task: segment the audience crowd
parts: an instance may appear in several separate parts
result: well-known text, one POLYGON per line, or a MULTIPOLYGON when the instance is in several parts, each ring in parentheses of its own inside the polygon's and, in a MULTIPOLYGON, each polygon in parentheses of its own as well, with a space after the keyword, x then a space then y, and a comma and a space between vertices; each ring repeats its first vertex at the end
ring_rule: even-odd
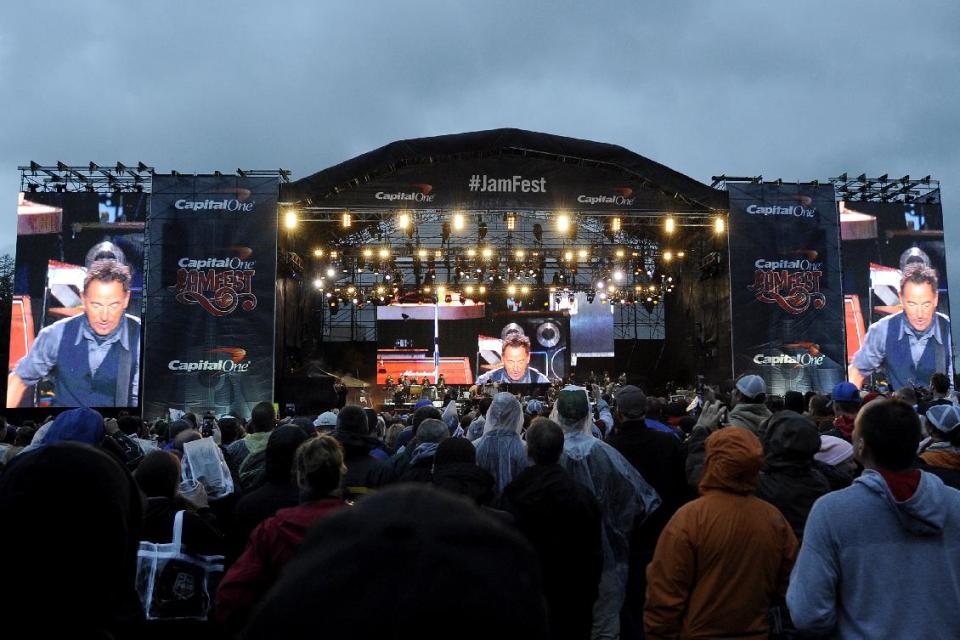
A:
POLYGON ((621 379, 553 387, 541 398, 482 389, 418 403, 409 410, 375 410, 349 405, 314 415, 277 418, 273 404, 262 402, 247 416, 186 415, 147 423, 129 414, 110 420, 85 407, 64 411, 40 424, 0 424, 0 516, 6 539, 0 595, 10 637, 183 638, 389 637, 394 638, 960 638, 960 409, 947 376, 935 374, 928 385, 884 395, 841 382, 826 394, 792 392, 773 398, 758 375, 659 399, 621 379))

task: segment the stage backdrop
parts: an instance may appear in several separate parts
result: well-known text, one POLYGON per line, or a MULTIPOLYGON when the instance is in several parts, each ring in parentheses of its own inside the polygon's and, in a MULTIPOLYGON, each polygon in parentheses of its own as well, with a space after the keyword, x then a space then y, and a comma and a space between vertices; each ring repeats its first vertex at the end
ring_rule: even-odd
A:
POLYGON ((170 409, 199 412, 208 410, 247 417, 255 403, 273 400, 276 252, 278 180, 273 178, 156 175, 153 180, 153 192, 148 229, 143 401, 144 418, 157 418, 170 409))
POLYGON ((769 394, 779 395, 789 390, 826 392, 845 377, 843 303, 841 286, 839 220, 832 184, 729 184, 730 211, 729 234, 733 368, 735 374, 756 373, 766 380, 769 394))

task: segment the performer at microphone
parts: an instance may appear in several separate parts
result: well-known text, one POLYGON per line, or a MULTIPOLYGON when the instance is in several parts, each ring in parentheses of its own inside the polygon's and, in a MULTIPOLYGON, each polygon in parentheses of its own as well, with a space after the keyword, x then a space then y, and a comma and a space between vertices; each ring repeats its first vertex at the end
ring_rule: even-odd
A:
POLYGON ((476 380, 477 384, 484 384, 488 382, 514 384, 542 384, 549 383, 549 379, 545 375, 534 368, 529 366, 531 345, 529 337, 519 332, 508 332, 503 340, 502 355, 503 366, 483 374, 476 380))

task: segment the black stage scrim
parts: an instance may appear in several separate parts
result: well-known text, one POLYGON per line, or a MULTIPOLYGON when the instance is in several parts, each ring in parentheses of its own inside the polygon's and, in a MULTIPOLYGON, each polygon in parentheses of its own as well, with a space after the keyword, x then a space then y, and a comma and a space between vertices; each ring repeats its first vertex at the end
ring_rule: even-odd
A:
POLYGON ((766 380, 769 394, 781 394, 788 390, 827 392, 844 377, 844 331, 839 242, 839 221, 833 185, 752 183, 730 183, 728 187, 730 201, 729 234, 733 366, 735 374, 756 373, 766 380))
POLYGON ((276 253, 278 181, 277 177, 163 176, 154 176, 149 238, 145 344, 144 417, 153 418, 166 414, 168 409, 230 413, 246 418, 256 402, 273 400, 276 253))

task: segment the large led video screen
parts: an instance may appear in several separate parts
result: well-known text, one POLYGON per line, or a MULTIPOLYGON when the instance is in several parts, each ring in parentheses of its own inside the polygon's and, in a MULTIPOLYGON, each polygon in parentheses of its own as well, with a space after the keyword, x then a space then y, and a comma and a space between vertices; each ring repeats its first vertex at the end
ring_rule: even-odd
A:
POLYGON ((401 384, 404 378, 410 385, 435 385, 441 377, 444 385, 469 386, 493 382, 508 388, 524 385, 544 385, 567 378, 570 366, 570 316, 566 310, 547 311, 513 311, 481 301, 465 300, 461 303, 455 296, 451 302, 393 304, 377 308, 378 349, 377 354, 377 381, 379 385, 401 384))
POLYGON ((913 385, 928 386, 933 372, 945 373, 952 380, 952 367, 948 290, 942 209, 939 203, 889 203, 848 201, 840 203, 840 211, 848 372, 850 380, 861 385, 869 382, 894 389, 913 385))
POLYGON ((144 228, 149 195, 141 193, 29 192, 18 196, 14 292, 8 362, 7 407, 139 407, 144 228))

